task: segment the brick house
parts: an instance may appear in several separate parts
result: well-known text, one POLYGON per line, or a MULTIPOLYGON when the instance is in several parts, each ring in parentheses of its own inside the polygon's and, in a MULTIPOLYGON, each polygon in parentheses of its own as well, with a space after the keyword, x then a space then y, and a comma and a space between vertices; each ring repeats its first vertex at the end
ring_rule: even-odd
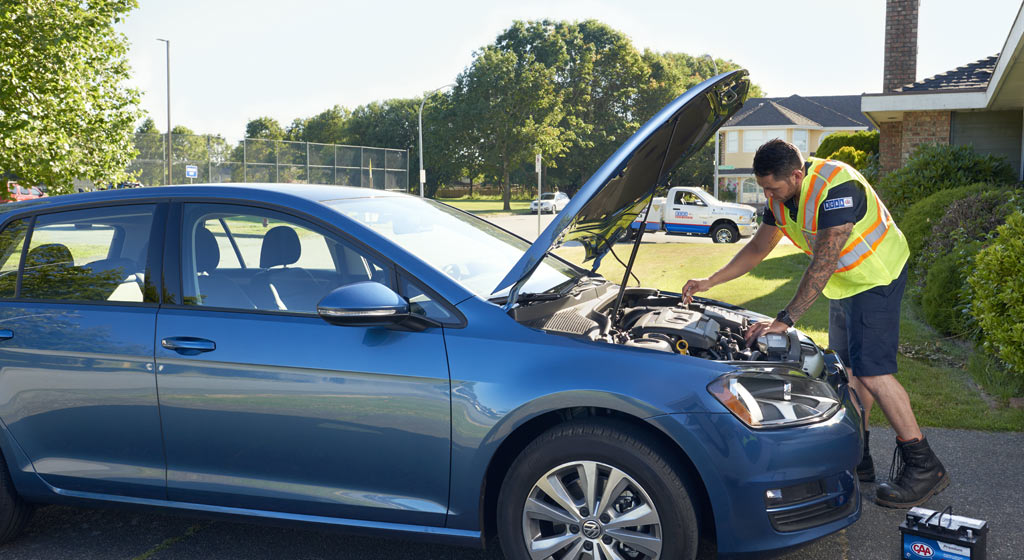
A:
POLYGON ((861 111, 880 131, 880 164, 885 172, 903 165, 917 146, 926 143, 972 145, 977 152, 1003 155, 1024 181, 1024 64, 1020 63, 1024 46, 1024 5, 1017 14, 1001 52, 920 81, 916 81, 916 67, 919 0, 887 0, 885 42, 883 92, 862 95, 861 111))
POLYGON ((866 130, 875 128, 860 111, 860 95, 832 96, 806 96, 792 95, 788 97, 749 99, 741 110, 724 124, 719 131, 720 150, 717 188, 714 194, 722 200, 746 204, 761 205, 765 200, 763 192, 755 182, 752 167, 754 153, 761 144, 774 138, 780 138, 793 143, 800 149, 805 157, 812 155, 825 137, 834 132, 866 130))

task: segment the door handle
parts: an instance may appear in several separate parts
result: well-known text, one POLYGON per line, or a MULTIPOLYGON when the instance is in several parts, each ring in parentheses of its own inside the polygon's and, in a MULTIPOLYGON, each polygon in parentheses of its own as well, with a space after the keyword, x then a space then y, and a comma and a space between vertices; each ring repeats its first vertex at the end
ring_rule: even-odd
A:
POLYGON ((7 340, 13 338, 14 334, 12 330, 10 329, 0 329, 0 340, 7 340))
POLYGON ((215 350, 216 346, 215 342, 207 339, 192 337, 183 337, 170 337, 162 339, 161 344, 164 348, 186 355, 194 355, 215 350))

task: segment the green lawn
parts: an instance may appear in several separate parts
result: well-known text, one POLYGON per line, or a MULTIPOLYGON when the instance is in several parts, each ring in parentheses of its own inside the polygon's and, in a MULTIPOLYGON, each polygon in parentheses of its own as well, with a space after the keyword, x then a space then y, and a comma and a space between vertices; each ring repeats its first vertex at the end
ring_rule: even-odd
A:
MULTIPOLYGON (((959 345, 943 339, 922 321, 913 306, 905 299, 902 312, 900 371, 899 378, 907 390, 920 423, 924 426, 967 429, 1024 431, 1024 410, 1008 408, 997 399, 985 398, 964 368, 968 351, 959 345)), ((794 295, 801 276, 810 259, 793 246, 780 246, 750 274, 715 288, 702 295, 736 304, 773 317, 794 295)), ((738 249, 737 245, 663 244, 644 243, 641 247, 634 270, 643 285, 678 292, 687 279, 708 276, 726 263, 738 249)), ((796 325, 819 343, 827 344, 827 301, 822 296, 796 325)), ((622 281, 623 267, 609 254, 602 263, 599 273, 616 282, 622 281)), ((558 255, 578 263, 584 254, 579 246, 559 249, 558 255)), ((884 417, 877 408, 872 415, 872 425, 887 425, 884 417)), ((615 250, 623 261, 629 257, 629 245, 619 244, 615 250)))
POLYGON ((442 198, 437 200, 465 211, 480 215, 523 214, 529 214, 530 201, 513 200, 510 202, 511 212, 503 210, 502 201, 497 199, 493 200, 486 199, 482 200, 474 199, 444 199, 442 198))

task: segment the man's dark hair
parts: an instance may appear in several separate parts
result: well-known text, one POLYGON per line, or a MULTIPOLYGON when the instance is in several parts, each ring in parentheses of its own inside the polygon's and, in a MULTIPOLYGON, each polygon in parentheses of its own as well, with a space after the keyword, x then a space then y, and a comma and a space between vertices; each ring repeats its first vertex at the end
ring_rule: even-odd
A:
POLYGON ((756 151, 753 161, 754 175, 763 177, 770 175, 777 179, 785 177, 801 166, 801 158, 799 150, 792 144, 780 139, 773 139, 760 146, 756 151))

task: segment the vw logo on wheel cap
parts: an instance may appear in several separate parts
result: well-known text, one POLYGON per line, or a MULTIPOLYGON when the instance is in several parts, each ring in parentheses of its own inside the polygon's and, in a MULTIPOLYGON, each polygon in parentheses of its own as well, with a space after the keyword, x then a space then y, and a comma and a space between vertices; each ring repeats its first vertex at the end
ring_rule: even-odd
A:
POLYGON ((582 531, 585 537, 592 539, 598 538, 601 534, 601 526, 597 521, 593 520, 586 520, 582 525, 582 531))

